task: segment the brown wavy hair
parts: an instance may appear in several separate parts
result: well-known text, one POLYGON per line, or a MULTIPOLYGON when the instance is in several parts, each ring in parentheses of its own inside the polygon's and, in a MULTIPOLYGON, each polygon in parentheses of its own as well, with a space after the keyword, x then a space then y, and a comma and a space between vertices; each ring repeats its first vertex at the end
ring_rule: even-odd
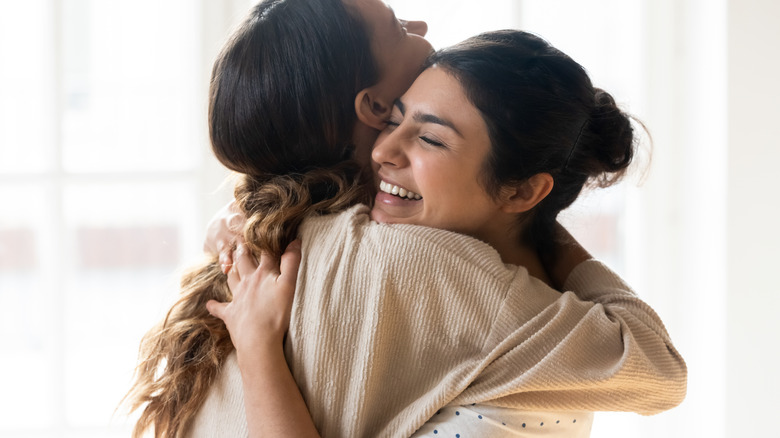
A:
MULTIPOLYGON (((377 75, 366 32, 359 14, 350 10, 339 0, 266 0, 256 6, 224 47, 213 67, 209 97, 209 131, 213 152, 225 166, 242 174, 235 190, 237 205, 247 218, 243 233, 248 247, 254 252, 264 251, 279 255, 296 236, 299 224, 310 215, 334 213, 368 199, 360 166, 351 159, 353 153, 352 134, 355 123, 354 98, 358 91, 374 83, 377 75)), ((225 359, 234 348, 224 323, 207 312, 205 303, 211 299, 227 303, 232 297, 217 260, 213 258, 192 268, 182 276, 180 297, 163 319, 142 338, 134 383, 125 399, 132 411, 144 407, 132 435, 137 438, 152 427, 155 437, 176 437, 184 435, 203 402, 225 359)))

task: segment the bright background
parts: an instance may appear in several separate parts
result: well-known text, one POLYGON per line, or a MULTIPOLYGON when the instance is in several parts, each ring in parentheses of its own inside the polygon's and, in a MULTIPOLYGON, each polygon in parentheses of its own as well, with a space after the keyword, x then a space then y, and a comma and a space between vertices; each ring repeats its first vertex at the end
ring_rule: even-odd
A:
MULTIPOLYGON (((129 421, 114 409, 128 387, 140 337, 164 312, 176 295, 177 270, 200 256, 205 223, 231 196, 222 170, 211 155, 207 144, 205 114, 207 81, 214 55, 253 0, 0 0, 0 317, 0 437, 127 437, 129 421)), ((770 192, 780 154, 777 137, 780 65, 780 4, 773 0, 389 0, 399 17, 426 20, 434 47, 442 47, 482 31, 513 27, 538 33, 587 67, 596 85, 606 89, 649 127, 654 141, 651 166, 641 159, 634 176, 616 188, 590 194, 564 215, 564 220, 589 249, 620 272, 661 315, 689 366, 689 395, 679 408, 650 418, 631 414, 597 414, 592 437, 774 437, 779 390, 780 289, 772 277, 777 264, 779 198, 770 192)))

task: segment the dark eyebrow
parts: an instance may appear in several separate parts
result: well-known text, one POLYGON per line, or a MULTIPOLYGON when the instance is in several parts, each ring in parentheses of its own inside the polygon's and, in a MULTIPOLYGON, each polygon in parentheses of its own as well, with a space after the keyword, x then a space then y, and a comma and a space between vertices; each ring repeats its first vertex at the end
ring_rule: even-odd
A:
POLYGON ((397 98, 394 102, 394 106, 398 107, 402 115, 405 115, 405 106, 401 100, 399 99, 401 98, 397 98))
MULTIPOLYGON (((463 136, 453 123, 447 120, 441 118, 432 114, 422 113, 414 113, 413 120, 418 123, 431 123, 441 125, 449 128, 455 132, 458 135, 463 138, 463 136)), ((394 100, 394 105, 398 108, 402 115, 405 115, 406 109, 404 103, 399 99, 394 100)))

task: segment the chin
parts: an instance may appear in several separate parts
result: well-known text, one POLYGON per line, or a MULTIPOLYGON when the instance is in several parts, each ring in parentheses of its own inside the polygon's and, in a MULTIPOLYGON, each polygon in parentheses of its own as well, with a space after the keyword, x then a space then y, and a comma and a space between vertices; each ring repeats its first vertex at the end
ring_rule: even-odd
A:
POLYGON ((372 208, 369 214, 370 219, 378 223, 387 223, 387 221, 382 217, 384 216, 381 211, 377 211, 376 208, 372 208))
POLYGON ((371 220, 378 223, 396 224, 403 223, 409 223, 409 221, 389 215, 385 212, 380 209, 373 208, 369 214, 371 220))

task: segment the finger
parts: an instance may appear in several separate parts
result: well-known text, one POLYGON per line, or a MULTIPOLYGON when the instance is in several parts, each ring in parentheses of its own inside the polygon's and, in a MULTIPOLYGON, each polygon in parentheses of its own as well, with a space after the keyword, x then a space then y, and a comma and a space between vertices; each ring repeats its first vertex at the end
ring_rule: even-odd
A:
POLYGON ((227 229, 233 232, 238 232, 241 224, 241 216, 237 213, 229 215, 226 219, 226 225, 227 229))
POLYGON ((228 287, 235 296, 237 287, 241 279, 238 273, 238 269, 230 269, 227 275, 227 283, 228 287))
POLYGON ((227 270, 223 272, 227 273, 227 272, 234 263, 235 265, 234 258, 235 260, 233 253, 235 252, 239 245, 243 245, 246 250, 244 238, 242 234, 235 234, 232 239, 231 245, 225 245, 225 247, 220 253, 220 263, 226 265, 227 270))
MULTIPOLYGON (((232 266, 233 262, 232 256, 233 248, 229 245, 223 245, 219 250, 219 261, 220 265, 227 266, 232 266)), ((222 271, 226 273, 228 271, 222 271)))
POLYGON ((290 284, 295 284, 302 256, 301 253, 301 244, 300 240, 296 239, 288 246, 281 258, 280 267, 280 275, 277 281, 284 281, 292 283, 290 284))
POLYGON ((260 256, 259 264, 257 269, 263 273, 278 276, 280 272, 279 267, 279 262, 277 258, 263 251, 260 256))
POLYGON ((232 263, 220 263, 220 268, 222 273, 226 275, 231 271, 232 267, 232 263))
POLYGON ((210 314, 224 321, 225 319, 225 310, 228 304, 229 303, 222 303, 215 300, 209 300, 206 304, 206 308, 210 314))
POLYGON ((228 224, 227 219, 237 212, 237 207, 234 200, 229 204, 219 210, 209 221, 206 232, 206 239, 203 247, 205 252, 209 254, 219 254, 223 249, 222 247, 229 242, 232 237, 226 237, 223 229, 227 229, 228 224))
POLYGON ((246 277, 252 273, 257 267, 253 258, 244 244, 237 244, 236 250, 233 254, 233 265, 232 270, 236 270, 239 277, 242 278, 246 277))

